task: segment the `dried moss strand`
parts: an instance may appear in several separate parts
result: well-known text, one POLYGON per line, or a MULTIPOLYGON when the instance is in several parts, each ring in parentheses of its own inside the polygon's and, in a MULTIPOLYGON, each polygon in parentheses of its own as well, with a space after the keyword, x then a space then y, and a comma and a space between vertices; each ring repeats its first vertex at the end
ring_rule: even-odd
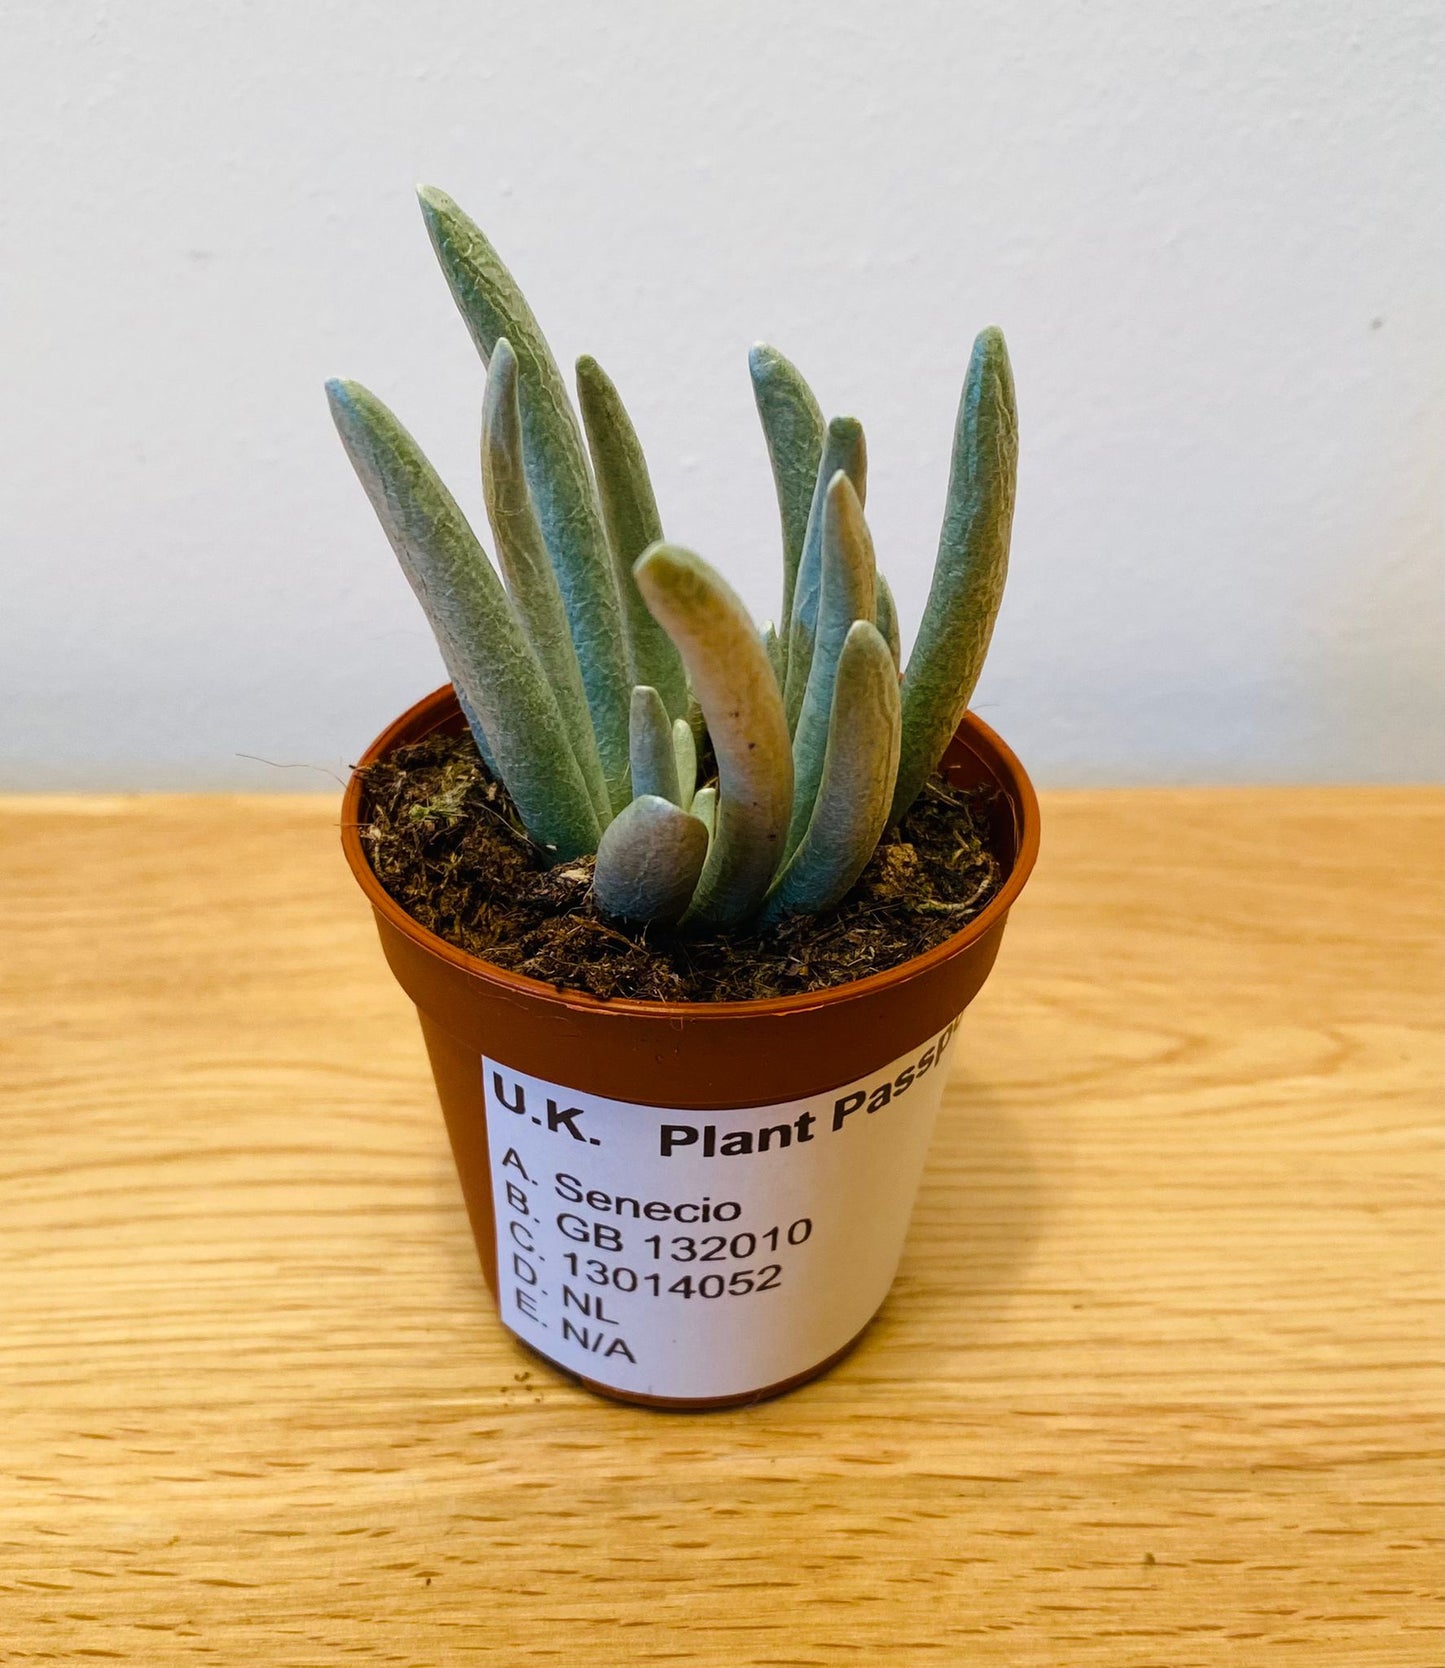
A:
POLYGON ((484 496, 502 570, 510 596, 556 700, 571 748, 586 783, 601 828, 611 820, 612 810, 578 661, 561 595, 526 476, 518 394, 517 360, 508 340, 500 338, 493 349, 483 408, 481 453, 484 496))
POLYGON ((467 713, 481 726, 487 748, 533 840, 563 860, 595 850, 600 827, 550 686, 500 581, 457 505, 411 436, 385 406, 358 383, 334 381, 326 385, 333 418, 362 485, 433 628, 467 713))
POLYGON ((576 647, 612 809, 616 811, 631 798, 627 764, 630 676, 621 606, 609 547, 582 437, 563 379, 535 317, 512 277, 485 236, 444 192, 424 186, 418 194, 429 234, 459 310, 484 362, 490 362, 498 339, 506 337, 516 355, 527 476, 576 647))
POLYGON ((1006 578, 1016 486, 1018 431, 1013 379, 1002 332, 990 326, 976 338, 959 406, 945 511, 931 589, 904 679, 902 752, 890 821, 904 815, 937 765, 972 696, 987 652, 1006 578))
POLYGON ((582 419, 595 476, 627 632, 630 672, 634 685, 654 686, 662 697, 670 719, 686 716, 688 696, 684 671, 676 649, 651 616, 632 578, 632 565, 648 546, 662 539, 662 527, 642 447, 615 386, 594 358, 585 355, 576 362, 576 378, 582 419))
POLYGON ((688 917, 702 925, 725 928, 743 922, 758 908, 781 858, 792 796, 792 759, 780 695, 758 631, 737 596, 705 562, 688 551, 666 544, 652 547, 635 566, 636 580, 651 610, 677 646, 708 727, 718 765, 719 785, 716 830, 688 917))

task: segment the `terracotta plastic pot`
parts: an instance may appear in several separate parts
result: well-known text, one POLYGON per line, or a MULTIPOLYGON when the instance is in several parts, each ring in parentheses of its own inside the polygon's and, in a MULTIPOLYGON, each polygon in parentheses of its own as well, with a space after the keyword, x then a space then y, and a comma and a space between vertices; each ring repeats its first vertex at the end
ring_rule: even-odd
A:
MULTIPOLYGON (((1007 878, 988 908, 956 935, 908 963, 842 987, 770 1001, 670 1004, 590 998, 496 968, 449 945, 420 926, 381 887, 363 851, 364 781, 353 773, 344 800, 343 845, 350 868, 371 903, 387 962, 417 1008, 485 1277, 507 1326, 548 1361, 603 1395, 660 1407, 707 1408, 756 1400, 805 1382, 845 1355, 882 1303, 897 1266, 959 1018, 994 964, 1009 911, 1037 856, 1040 817, 1032 786, 1016 758, 991 729, 969 713, 949 746, 944 769, 954 783, 999 788, 991 834, 1007 878)), ((450 685, 419 701, 374 741, 362 765, 437 730, 460 731, 463 721, 450 685)))

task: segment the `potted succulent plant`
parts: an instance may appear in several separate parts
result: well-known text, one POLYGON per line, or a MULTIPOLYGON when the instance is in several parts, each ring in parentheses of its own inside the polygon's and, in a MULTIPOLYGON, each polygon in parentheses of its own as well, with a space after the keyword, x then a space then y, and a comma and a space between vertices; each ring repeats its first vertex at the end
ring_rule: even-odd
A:
POLYGON ((749 363, 780 505, 784 558, 781 621, 760 631, 725 581, 698 556, 665 542, 642 450, 614 385, 591 358, 577 363, 580 423, 533 313, 486 238, 448 197, 428 187, 420 199, 435 250, 488 373, 482 419, 481 481, 501 574, 414 440, 379 400, 353 381, 327 385, 344 446, 434 631, 452 684, 419 702, 372 744, 348 786, 342 836, 394 972, 417 1006, 483 1266, 505 1324, 543 1356, 605 1394, 656 1405, 702 1407, 753 1399, 810 1378, 848 1350, 881 1304, 894 1277, 962 1009, 984 981, 1037 849, 1038 811, 1028 779, 1006 746, 968 710, 1005 583, 1018 435, 1011 372, 999 331, 977 337, 960 404, 943 528, 926 612, 907 664, 864 516, 866 447, 857 421, 825 419, 797 369, 771 348, 754 347, 749 363), (954 880, 965 845, 951 832, 965 809, 982 831, 983 878, 966 897, 921 902, 930 935, 914 952, 858 950, 849 977, 826 969, 823 989, 797 983, 809 935, 852 907, 883 870, 908 894, 923 824, 945 832, 935 869, 954 880), (519 957, 488 905, 491 939, 468 937, 468 863, 489 898, 543 885, 566 934, 693 970, 687 1001, 614 993, 519 957), (424 859, 424 904, 388 875, 382 813, 415 757, 433 772, 392 821, 404 842, 445 829, 450 845, 424 859), (735 985, 704 970, 762 966, 783 956, 793 992, 734 1000, 735 985), (502 845, 467 847, 475 831, 502 845))

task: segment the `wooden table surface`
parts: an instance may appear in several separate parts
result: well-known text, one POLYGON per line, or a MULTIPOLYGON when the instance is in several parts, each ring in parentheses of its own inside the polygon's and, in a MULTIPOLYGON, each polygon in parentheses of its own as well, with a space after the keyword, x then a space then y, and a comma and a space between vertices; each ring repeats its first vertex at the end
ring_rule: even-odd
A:
POLYGON ((597 1402, 523 1353, 499 1327, 482 1287, 413 1015, 392 982, 336 845, 336 802, 311 797, 7 800, 0 811, 0 920, 0 1661, 268 1664, 891 1665, 1431 1665, 1440 1657, 1439 795, 1427 789, 1059 794, 1045 799, 1045 852, 990 983, 968 1015, 903 1269, 890 1302, 859 1350, 823 1381, 762 1407, 705 1416, 661 1415, 597 1402))

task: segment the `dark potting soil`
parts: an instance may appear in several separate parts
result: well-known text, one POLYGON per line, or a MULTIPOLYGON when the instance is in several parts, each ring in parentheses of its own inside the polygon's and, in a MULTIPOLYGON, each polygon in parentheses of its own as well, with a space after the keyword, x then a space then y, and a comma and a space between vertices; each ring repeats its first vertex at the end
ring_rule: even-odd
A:
POLYGON ((847 983, 903 963, 948 938, 983 910, 1002 882, 1001 866, 987 845, 989 789, 959 790, 934 777, 899 827, 887 833, 847 899, 823 915, 795 917, 767 930, 723 936, 626 926, 600 918, 592 901, 590 857, 548 868, 520 825, 506 789, 489 775, 469 733, 434 734, 364 769, 369 821, 360 831, 373 868, 388 893, 419 923, 449 943, 496 966, 594 996, 663 1001, 732 1001, 795 995, 847 983))

